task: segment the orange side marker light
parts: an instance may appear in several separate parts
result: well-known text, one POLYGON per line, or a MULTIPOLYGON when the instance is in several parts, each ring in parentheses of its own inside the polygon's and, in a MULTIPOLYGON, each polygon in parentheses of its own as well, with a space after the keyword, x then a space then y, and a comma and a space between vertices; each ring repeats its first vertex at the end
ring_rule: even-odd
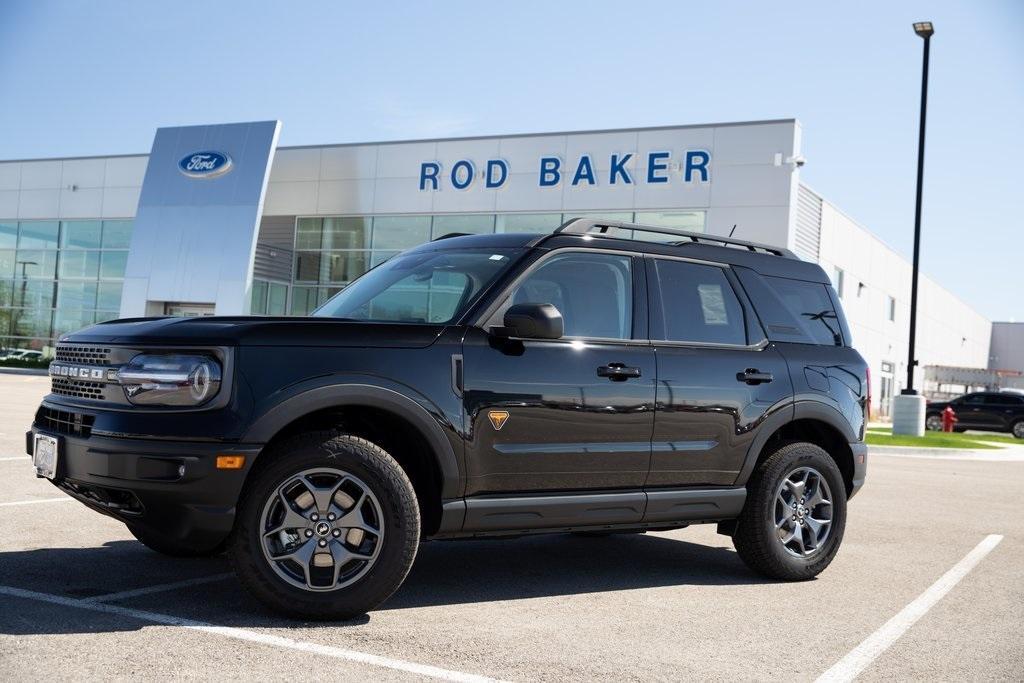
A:
POLYGON ((216 468, 223 470, 233 470, 242 469, 244 466, 246 457, 243 455, 218 455, 216 459, 216 468))

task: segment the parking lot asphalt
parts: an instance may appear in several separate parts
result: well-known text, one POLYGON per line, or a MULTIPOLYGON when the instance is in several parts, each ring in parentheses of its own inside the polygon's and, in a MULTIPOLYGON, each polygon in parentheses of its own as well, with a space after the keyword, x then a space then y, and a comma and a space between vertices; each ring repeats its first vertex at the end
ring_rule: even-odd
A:
POLYGON ((1024 515, 1020 502, 1024 481, 1024 463, 870 455, 867 485, 851 503, 844 544, 833 564, 816 580, 796 584, 766 581, 743 567, 726 538, 707 525, 669 532, 594 538, 553 535, 517 539, 424 543, 405 586, 380 609, 350 623, 304 623, 285 620, 268 612, 238 587, 224 558, 185 560, 161 557, 137 543, 120 523, 92 512, 35 476, 24 452, 24 432, 49 382, 43 377, 0 375, 0 671, 5 679, 159 678, 407 680, 426 676, 468 680, 473 676, 513 680, 816 679, 827 671, 837 680, 978 679, 1024 679, 1024 515))

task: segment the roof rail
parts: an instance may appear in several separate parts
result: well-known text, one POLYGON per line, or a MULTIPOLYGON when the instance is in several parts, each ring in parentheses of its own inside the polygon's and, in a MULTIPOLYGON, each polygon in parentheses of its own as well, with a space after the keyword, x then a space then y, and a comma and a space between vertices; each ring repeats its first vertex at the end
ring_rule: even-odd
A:
MULTIPOLYGON (((798 259, 797 255, 788 249, 727 237, 723 237, 658 226, 649 226, 619 221, 585 218, 575 218, 565 222, 553 232, 557 234, 588 234, 595 231, 606 236, 610 228, 614 228, 681 237, 681 240, 667 243, 676 246, 684 246, 688 244, 710 243, 730 247, 739 247, 755 253, 763 253, 787 258, 798 259)), ((629 239, 631 238, 615 236, 616 239, 629 239)))
POLYGON ((432 239, 431 241, 438 241, 458 237, 469 236, 475 233, 456 232, 452 232, 437 237, 432 239))

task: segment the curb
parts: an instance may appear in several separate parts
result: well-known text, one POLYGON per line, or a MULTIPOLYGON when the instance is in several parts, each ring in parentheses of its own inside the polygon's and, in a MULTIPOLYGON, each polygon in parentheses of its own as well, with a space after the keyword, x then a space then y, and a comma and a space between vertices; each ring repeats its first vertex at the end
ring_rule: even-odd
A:
POLYGON ((1005 449, 999 447, 990 449, 944 448, 925 448, 909 446, 878 446, 868 445, 868 455, 875 454, 883 455, 888 454, 894 455, 909 454, 928 456, 951 455, 964 454, 975 456, 988 455, 1004 451, 1005 449))

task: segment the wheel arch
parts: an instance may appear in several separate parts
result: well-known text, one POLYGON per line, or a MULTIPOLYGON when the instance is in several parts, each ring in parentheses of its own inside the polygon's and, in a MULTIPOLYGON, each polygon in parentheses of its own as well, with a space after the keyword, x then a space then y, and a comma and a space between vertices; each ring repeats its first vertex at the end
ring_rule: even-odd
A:
POLYGON ((754 469, 773 452, 776 447, 786 442, 805 441, 819 446, 831 456, 842 474, 848 496, 854 489, 855 466, 853 453, 850 444, 861 440, 841 413, 831 406, 815 401, 801 401, 795 403, 791 413, 778 413, 763 424, 760 432, 749 448, 744 466, 736 483, 740 485, 745 485, 754 469))
MULTIPOLYGON (((463 480, 455 451, 441 424, 440 411, 433 413, 416 400, 391 388, 368 384, 356 383, 319 386, 296 393, 267 410, 253 425, 244 437, 244 442, 264 444, 261 454, 271 445, 300 432, 335 428, 371 440, 392 454, 412 480, 420 503, 425 533, 432 533, 440 523, 443 501, 461 496, 463 480)), ((249 473, 259 466, 259 455, 249 473)))

